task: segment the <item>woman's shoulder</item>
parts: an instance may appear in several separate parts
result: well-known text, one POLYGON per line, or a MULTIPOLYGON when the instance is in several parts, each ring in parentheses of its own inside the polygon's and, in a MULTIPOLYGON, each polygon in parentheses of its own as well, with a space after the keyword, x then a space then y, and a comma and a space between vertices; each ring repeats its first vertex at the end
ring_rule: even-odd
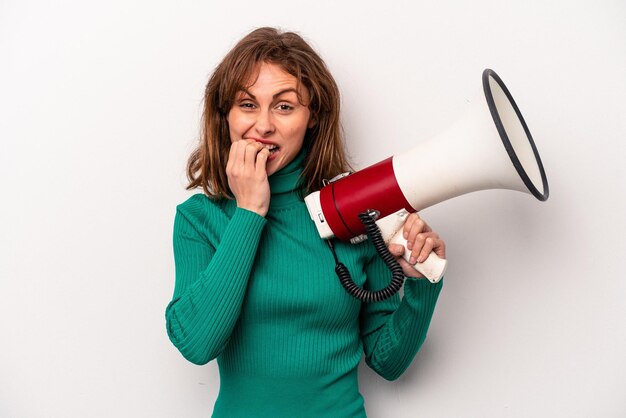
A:
POLYGON ((217 198, 212 198, 202 193, 196 193, 181 203, 176 206, 177 216, 181 215, 190 220, 195 220, 202 224, 205 223, 207 219, 229 217, 233 215, 228 213, 232 211, 229 204, 231 202, 229 199, 217 198))
POLYGON ((176 206, 177 209, 190 210, 195 211, 204 209, 209 208, 222 208, 228 201, 228 199, 218 198, 209 197, 203 193, 196 193, 188 198, 184 202, 180 203, 176 206))
POLYGON ((231 208, 233 201, 226 199, 218 199, 212 198, 202 193, 198 193, 191 196, 183 202, 176 206, 176 215, 175 224, 187 225, 191 224, 198 233, 204 236, 210 241, 218 239, 226 225, 232 216, 233 208, 231 208))
POLYGON ((196 193, 189 197, 184 201, 177 205, 177 209, 187 210, 191 210, 193 211, 205 206, 209 199, 205 194, 201 193, 196 193))

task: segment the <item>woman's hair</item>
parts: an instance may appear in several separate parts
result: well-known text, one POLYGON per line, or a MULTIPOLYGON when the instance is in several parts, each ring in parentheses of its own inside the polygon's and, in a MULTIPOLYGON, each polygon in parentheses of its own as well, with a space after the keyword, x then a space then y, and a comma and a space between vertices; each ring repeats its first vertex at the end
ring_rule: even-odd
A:
POLYGON ((212 74, 205 89, 201 136, 198 147, 189 157, 187 165, 188 189, 201 187, 209 197, 232 198, 225 169, 231 144, 227 117, 238 92, 248 86, 261 62, 275 64, 297 79, 298 87, 303 86, 308 90, 310 98, 308 105, 314 125, 306 131, 303 146, 308 150, 300 183, 305 193, 321 189, 324 180, 346 171, 350 168, 346 158, 340 121, 340 99, 338 87, 322 59, 297 33, 283 32, 273 28, 265 27, 254 30, 242 39, 225 57, 212 74))

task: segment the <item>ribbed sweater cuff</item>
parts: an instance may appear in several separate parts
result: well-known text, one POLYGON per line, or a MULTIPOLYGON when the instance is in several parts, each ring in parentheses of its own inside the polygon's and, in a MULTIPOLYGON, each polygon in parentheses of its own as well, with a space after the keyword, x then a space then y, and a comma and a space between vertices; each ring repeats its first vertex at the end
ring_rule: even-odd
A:
POLYGON ((259 239, 262 230, 267 222, 266 218, 263 217, 255 212, 245 209, 237 207, 225 232, 222 240, 223 242, 228 235, 236 235, 240 244, 249 243, 246 241, 251 241, 256 245, 259 239))
POLYGON ((412 310, 419 309, 428 309, 433 310, 443 285, 443 277, 438 283, 432 283, 424 278, 416 279, 418 278, 408 277, 405 282, 404 289, 404 294, 405 304, 409 306, 412 310))

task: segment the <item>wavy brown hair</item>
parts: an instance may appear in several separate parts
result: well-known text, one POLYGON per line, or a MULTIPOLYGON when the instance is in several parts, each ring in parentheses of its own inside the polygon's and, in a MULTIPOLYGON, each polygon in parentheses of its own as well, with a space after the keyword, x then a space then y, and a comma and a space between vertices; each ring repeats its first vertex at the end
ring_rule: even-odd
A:
POLYGON ((296 78, 299 86, 303 86, 308 90, 310 98, 308 105, 315 124, 306 131, 303 146, 308 150, 300 183, 303 192, 307 193, 321 189, 323 181, 350 169, 345 152, 340 119, 340 97, 337 85, 322 59, 298 34, 291 32, 282 32, 274 28, 264 27, 253 31, 243 38, 225 57, 212 74, 205 89, 201 136, 198 147, 192 152, 187 164, 188 190, 201 186, 207 196, 217 198, 232 198, 225 169, 231 144, 227 116, 238 92, 246 87, 261 62, 279 65, 282 69, 296 78))

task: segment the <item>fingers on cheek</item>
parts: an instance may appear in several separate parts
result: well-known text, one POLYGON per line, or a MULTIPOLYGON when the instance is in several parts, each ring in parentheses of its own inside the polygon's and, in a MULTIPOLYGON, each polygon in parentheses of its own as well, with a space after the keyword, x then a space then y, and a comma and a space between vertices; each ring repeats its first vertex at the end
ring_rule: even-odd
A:
POLYGON ((231 144, 231 146, 229 150, 227 158, 226 166, 227 170, 232 164, 234 156, 234 144, 231 144))
POLYGON ((248 143, 245 148, 245 156, 246 160, 248 160, 254 158, 255 154, 257 153, 257 149, 255 145, 251 143, 248 143))
POLYGON ((236 165, 236 162, 239 158, 240 149, 239 145, 239 141, 236 141, 231 144, 226 167, 227 171, 231 171, 231 173, 233 169, 236 165))
POLYGON ((249 161, 253 164, 255 162, 260 152, 264 149, 265 149, 262 145, 256 142, 250 142, 246 147, 245 153, 246 157, 246 162, 249 161))
POLYGON ((232 148, 227 164, 226 172, 229 176, 237 178, 242 175, 244 171, 245 153, 245 148, 240 146, 232 148))

